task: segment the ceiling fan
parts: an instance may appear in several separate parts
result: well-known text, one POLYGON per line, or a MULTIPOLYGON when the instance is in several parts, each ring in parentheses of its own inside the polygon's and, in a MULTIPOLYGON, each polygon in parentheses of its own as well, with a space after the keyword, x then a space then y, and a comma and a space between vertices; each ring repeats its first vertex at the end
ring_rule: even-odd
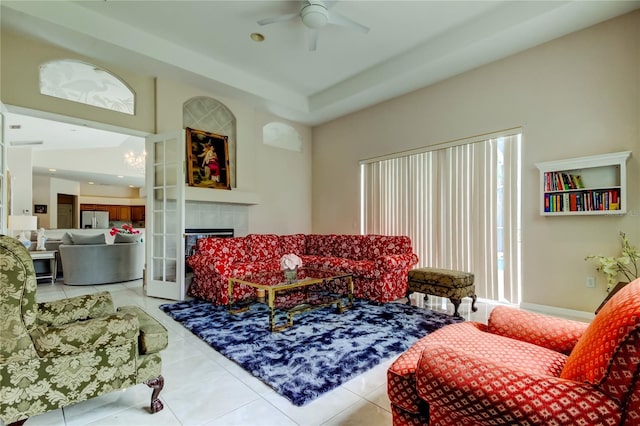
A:
POLYGON ((308 47, 310 51, 315 51, 317 47, 318 29, 322 28, 329 24, 336 25, 355 30, 365 34, 369 32, 369 28, 345 16, 330 10, 337 0, 301 0, 300 12, 281 15, 262 19, 257 22, 260 26, 292 20, 300 17, 307 30, 308 40, 308 47))

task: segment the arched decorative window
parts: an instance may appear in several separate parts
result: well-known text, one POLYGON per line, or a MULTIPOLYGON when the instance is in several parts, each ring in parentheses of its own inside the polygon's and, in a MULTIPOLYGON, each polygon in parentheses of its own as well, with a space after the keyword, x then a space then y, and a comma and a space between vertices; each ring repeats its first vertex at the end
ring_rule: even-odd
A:
POLYGON ((269 145, 275 147, 300 152, 302 149, 302 140, 296 129, 289 125, 281 122, 270 122, 263 127, 263 144, 269 145))
POLYGON ((187 127, 221 135, 227 136, 228 149, 230 169, 230 181, 232 189, 236 187, 236 119, 234 115, 228 107, 214 98, 204 97, 195 97, 188 100, 183 104, 183 127, 187 127))
POLYGON ((40 94, 47 95, 131 115, 135 115, 135 92, 122 80, 109 71, 94 65, 74 60, 56 60, 41 65, 39 77, 40 81, 40 94))

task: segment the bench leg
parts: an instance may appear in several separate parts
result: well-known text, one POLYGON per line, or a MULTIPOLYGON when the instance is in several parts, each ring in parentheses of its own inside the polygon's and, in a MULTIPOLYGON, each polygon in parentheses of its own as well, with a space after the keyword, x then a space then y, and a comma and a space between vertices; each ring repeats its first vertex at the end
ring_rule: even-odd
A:
MULTIPOLYGON (((461 300, 459 299, 450 298, 450 300, 454 306, 454 316, 460 317, 458 310, 461 303, 461 300)), ((477 297, 475 293, 470 296, 472 299, 471 311, 475 312, 479 309, 476 307, 476 303, 477 297)))
POLYGON ((454 316, 459 317, 461 316, 458 311, 459 307, 461 303, 461 300, 459 299, 450 298, 450 300, 454 306, 454 316))

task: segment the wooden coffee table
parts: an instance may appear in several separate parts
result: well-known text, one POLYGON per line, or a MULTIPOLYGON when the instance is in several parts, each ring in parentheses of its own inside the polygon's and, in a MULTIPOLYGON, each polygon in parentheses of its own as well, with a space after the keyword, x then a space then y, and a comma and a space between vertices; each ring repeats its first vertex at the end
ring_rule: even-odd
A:
POLYGON ((285 278, 284 271, 261 272, 238 278, 232 278, 228 279, 229 313, 236 314, 248 310, 251 303, 265 303, 269 308, 269 324, 271 332, 277 332, 292 326, 294 315, 318 308, 335 304, 337 312, 341 313, 353 306, 354 292, 352 275, 348 273, 308 268, 298 268, 298 280, 288 282, 285 278), (241 306, 237 306, 233 299, 233 287, 238 284, 243 284, 264 292, 264 297, 251 300, 241 306), (282 295, 287 292, 294 293, 302 300, 293 306, 275 306, 278 295, 282 295), (281 325, 276 325, 276 310, 286 311, 287 321, 281 325), (332 291, 331 285, 339 286, 344 285, 347 294, 332 291), (343 304, 343 298, 347 298, 347 305, 343 304))

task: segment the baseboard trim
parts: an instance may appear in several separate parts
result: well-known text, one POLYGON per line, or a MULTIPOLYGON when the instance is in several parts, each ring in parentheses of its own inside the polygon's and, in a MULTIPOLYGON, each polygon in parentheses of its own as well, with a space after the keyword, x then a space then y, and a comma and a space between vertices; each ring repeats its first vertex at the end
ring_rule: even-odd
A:
POLYGON ((535 304, 529 303, 521 303, 520 308, 522 309, 555 316, 571 318, 575 318, 580 320, 584 320, 591 321, 595 318, 595 314, 593 313, 582 311, 560 308, 552 306, 535 304))

